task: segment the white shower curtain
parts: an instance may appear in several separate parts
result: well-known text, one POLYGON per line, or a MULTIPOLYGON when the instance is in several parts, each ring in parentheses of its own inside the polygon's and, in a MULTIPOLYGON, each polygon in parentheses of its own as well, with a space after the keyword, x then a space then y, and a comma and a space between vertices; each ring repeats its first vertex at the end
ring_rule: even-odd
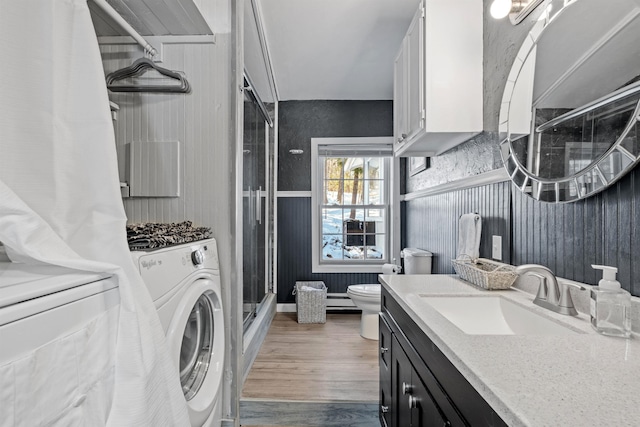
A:
MULTIPOLYGON (((163 332, 153 304, 131 259, 126 240, 126 219, 120 195, 113 128, 97 39, 85 0, 1 0, 0 5, 0 170, 0 238, 13 262, 53 264, 86 271, 110 272, 118 277, 121 301, 117 333, 115 374, 113 400, 104 423, 110 426, 188 426, 189 421, 176 370, 167 351, 163 332)), ((46 411, 33 401, 31 419, 42 425, 51 424, 46 411)), ((56 414, 55 425, 85 424, 75 408, 75 416, 65 421, 65 413, 56 414)), ((14 425, 24 425, 19 414, 14 414, 14 425)), ((82 406, 81 395, 73 405, 82 406)))

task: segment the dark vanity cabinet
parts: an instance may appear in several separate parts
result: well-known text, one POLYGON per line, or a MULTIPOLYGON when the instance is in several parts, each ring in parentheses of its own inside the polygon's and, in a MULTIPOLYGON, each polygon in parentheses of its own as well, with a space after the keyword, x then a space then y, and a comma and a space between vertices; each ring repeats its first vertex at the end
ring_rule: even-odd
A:
MULTIPOLYGON (((397 325, 389 326, 395 322, 386 314, 380 314, 380 413, 381 425, 386 427, 447 426, 465 425, 453 410, 448 416, 433 395, 433 390, 439 391, 435 380, 401 332, 392 332, 392 328, 397 331, 397 325)), ((448 409, 452 409, 448 402, 444 402, 448 409)))
POLYGON ((471 426, 507 426, 502 420, 448 360, 383 287, 382 296, 382 310, 380 316, 380 419, 382 427, 471 426))
POLYGON ((392 396, 392 363, 391 356, 393 335, 389 326, 385 320, 382 314, 379 320, 379 342, 380 348, 379 359, 380 381, 380 418, 382 427, 390 427, 393 423, 391 421, 392 414, 391 412, 392 404, 391 400, 392 396))

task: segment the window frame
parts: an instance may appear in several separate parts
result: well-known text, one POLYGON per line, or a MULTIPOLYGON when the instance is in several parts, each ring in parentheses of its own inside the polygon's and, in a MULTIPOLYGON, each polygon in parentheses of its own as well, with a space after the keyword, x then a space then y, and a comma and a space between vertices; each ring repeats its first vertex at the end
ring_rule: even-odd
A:
MULTIPOLYGON (((386 164, 385 189, 386 202, 383 204, 386 218, 385 219, 386 257, 381 260, 340 260, 330 261, 322 260, 322 232, 321 211, 322 207, 324 182, 321 176, 324 172, 320 165, 320 159, 325 156, 319 156, 319 146, 334 145, 357 145, 370 146, 374 144, 392 146, 394 140, 390 137, 359 137, 355 138, 311 138, 311 192, 312 228, 311 232, 312 258, 312 273, 381 273, 383 264, 399 259, 399 238, 400 234, 399 217, 399 160, 395 157, 385 158, 384 163, 386 164)), ((355 209, 369 209, 371 205, 357 205, 355 209)), ((338 207, 342 209, 349 208, 352 204, 345 204, 338 207)), ((358 157, 358 155, 351 155, 345 154, 345 157, 358 157)), ((380 205, 375 205, 373 209, 379 209, 380 205)))

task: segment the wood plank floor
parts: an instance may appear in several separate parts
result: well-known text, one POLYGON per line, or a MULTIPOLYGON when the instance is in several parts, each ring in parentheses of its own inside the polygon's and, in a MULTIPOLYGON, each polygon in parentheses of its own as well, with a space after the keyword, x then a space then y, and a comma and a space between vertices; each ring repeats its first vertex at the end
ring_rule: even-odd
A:
POLYGON ((270 329, 244 385, 242 393, 242 400, 327 402, 377 402, 379 397, 378 341, 366 340, 359 335, 360 315, 353 313, 327 314, 327 322, 323 324, 297 324, 295 313, 278 313, 273 321, 270 329))
POLYGON ((380 425, 378 414, 378 403, 342 403, 320 402, 270 402, 249 400, 251 401, 241 401, 240 405, 241 421, 241 426, 246 427, 284 426, 291 427, 375 427, 380 425))

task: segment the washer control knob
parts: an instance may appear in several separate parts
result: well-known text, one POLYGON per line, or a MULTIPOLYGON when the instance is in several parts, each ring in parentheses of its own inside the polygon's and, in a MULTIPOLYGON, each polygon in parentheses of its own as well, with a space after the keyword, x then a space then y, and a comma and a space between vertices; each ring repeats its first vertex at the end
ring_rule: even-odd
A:
POLYGON ((196 250, 191 253, 191 259, 194 265, 197 266, 203 263, 204 259, 204 257, 203 253, 199 250, 196 250))

